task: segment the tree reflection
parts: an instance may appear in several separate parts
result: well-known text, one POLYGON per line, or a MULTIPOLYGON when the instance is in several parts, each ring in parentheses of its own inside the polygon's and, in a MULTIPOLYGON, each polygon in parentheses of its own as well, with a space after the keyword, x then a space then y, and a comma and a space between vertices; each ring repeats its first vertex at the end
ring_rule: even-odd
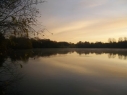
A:
POLYGON ((20 64, 14 63, 15 64, 11 63, 8 59, 7 61, 3 63, 3 64, 0 68, 0 95, 19 95, 18 84, 18 83, 23 77, 23 76, 19 71, 18 69, 20 68, 19 65, 20 64))
POLYGON ((123 59, 126 60, 127 58, 127 50, 125 49, 83 49, 79 48, 81 49, 75 48, 62 49, 58 48, 53 49, 49 48, 51 49, 38 49, 22 50, 18 50, 12 51, 5 55, 0 55, 0 66, 2 66, 2 65, 8 57, 9 59, 10 57, 11 62, 15 63, 13 62, 23 61, 21 62, 26 63, 30 60, 28 59, 31 58, 35 59, 41 57, 48 57, 53 56, 59 54, 63 54, 63 55, 76 52, 76 53, 80 55, 85 54, 85 55, 94 54, 99 55, 104 54, 108 54, 108 58, 116 58, 117 54, 119 59, 123 59))
POLYGON ((126 56, 122 55, 118 55, 119 60, 120 59, 122 59, 126 60, 127 58, 127 54, 126 56))
POLYGON ((116 56, 116 54, 110 53, 108 54, 108 58, 115 58, 116 56))

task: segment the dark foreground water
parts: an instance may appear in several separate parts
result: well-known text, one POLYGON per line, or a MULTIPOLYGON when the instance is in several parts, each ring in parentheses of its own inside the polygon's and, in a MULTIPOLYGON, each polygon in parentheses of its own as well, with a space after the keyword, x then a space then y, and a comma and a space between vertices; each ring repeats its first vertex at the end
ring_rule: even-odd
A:
POLYGON ((24 50, 14 51, 7 56, 5 57, 1 57, 0 62, 1 62, 0 67, 0 95, 127 95, 127 50, 125 49, 72 49, 38 49, 34 50, 24 50))

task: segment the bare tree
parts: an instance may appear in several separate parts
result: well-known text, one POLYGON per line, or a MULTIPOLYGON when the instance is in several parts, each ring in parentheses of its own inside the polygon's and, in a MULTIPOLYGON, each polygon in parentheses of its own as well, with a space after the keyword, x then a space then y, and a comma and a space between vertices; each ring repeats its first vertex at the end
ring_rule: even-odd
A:
POLYGON ((39 10, 34 6, 39 3, 43 3, 45 1, 37 0, 0 0, 0 33, 1 33, 5 36, 15 35, 15 36, 19 35, 17 36, 24 36, 28 37, 29 35, 29 34, 33 33, 35 36, 35 33, 38 34, 34 29, 33 27, 32 29, 32 26, 37 24, 37 17, 39 13, 39 10))
POLYGON ((109 43, 113 43, 117 41, 116 40, 115 38, 109 38, 108 41, 109 43))

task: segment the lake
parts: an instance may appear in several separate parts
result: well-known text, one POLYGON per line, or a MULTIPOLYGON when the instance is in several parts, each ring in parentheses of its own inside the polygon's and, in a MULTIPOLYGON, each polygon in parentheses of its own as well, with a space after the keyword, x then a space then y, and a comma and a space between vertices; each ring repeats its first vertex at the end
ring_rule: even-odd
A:
POLYGON ((44 49, 24 50, 20 50, 14 51, 6 56, 2 57, 1 56, 0 63, 1 61, 0 68, 0 86, 2 95, 127 95, 127 49, 74 49, 76 48, 68 49, 64 49, 60 48, 62 49, 44 49))

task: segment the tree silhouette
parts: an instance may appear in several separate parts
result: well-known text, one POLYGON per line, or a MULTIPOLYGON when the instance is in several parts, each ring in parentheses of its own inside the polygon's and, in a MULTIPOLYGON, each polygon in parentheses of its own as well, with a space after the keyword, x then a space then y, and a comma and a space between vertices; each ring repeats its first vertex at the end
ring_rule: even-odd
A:
POLYGON ((20 36, 24 36, 28 37, 29 35, 29 33, 33 33, 37 32, 31 27, 34 25, 36 25, 37 21, 37 17, 39 12, 34 5, 39 3, 43 3, 45 1, 35 0, 0 0, 0 34, 1 32, 4 36, 8 36, 12 35, 16 36, 16 35, 20 36))

